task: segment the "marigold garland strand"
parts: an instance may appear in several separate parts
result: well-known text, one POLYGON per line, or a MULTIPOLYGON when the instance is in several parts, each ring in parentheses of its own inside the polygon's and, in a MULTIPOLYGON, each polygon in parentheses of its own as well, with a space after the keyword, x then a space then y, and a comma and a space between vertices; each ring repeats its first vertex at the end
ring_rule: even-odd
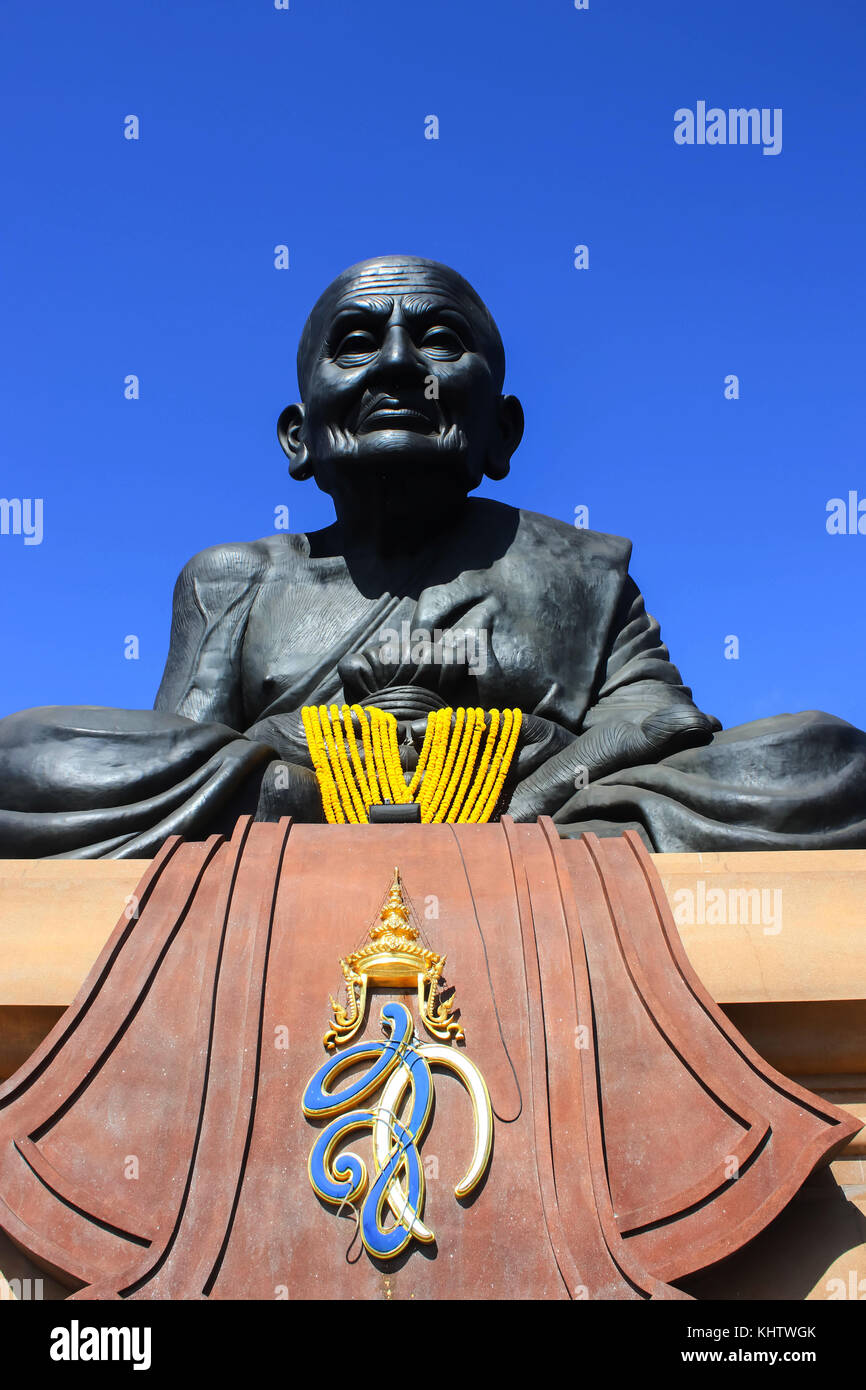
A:
POLYGON ((339 799, 330 769, 317 707, 303 707, 302 718, 314 768, 319 784, 327 821, 334 823, 343 823, 345 819, 339 805, 339 799))
MULTIPOLYGON (((465 722, 456 758, 441 800, 433 818, 435 822, 453 820, 452 804, 456 790, 461 781, 464 767, 473 735, 476 718, 475 708, 469 708, 465 713, 465 722)), ((454 738, 458 731, 458 726, 455 722, 454 738)), ((464 711, 458 710, 458 717, 464 711)))
POLYGON ((486 804, 479 812, 476 819, 482 823, 487 822, 499 799, 508 769, 514 753, 522 721, 522 712, 518 709, 504 711, 504 725, 502 737, 495 756, 497 763, 496 773, 489 799, 486 804))
POLYGON ((435 725, 434 719, 428 718, 424 739, 414 774, 408 788, 410 796, 414 800, 422 779, 433 744, 435 725))
POLYGON ((439 807, 449 782, 456 757, 466 715, 466 711, 461 708, 456 710, 453 727, 446 732, 447 751, 443 766, 433 795, 428 805, 429 816, 431 821, 436 821, 439 807))
POLYGON ((450 818, 452 822, 459 821, 462 816, 462 809, 471 778, 477 762, 479 745, 485 728, 483 710, 478 706, 475 710, 475 718, 470 745, 463 773, 450 809, 450 818))
POLYGON ((332 776, 338 792, 338 797, 347 820, 357 824, 357 815, 354 810, 351 793, 346 781, 340 761, 336 740, 329 712, 326 706, 322 705, 319 709, 319 715, 332 776))
POLYGON ((352 823, 362 823, 365 817, 365 809, 361 795, 349 764, 338 707, 333 703, 329 710, 330 723, 339 766, 339 771, 342 775, 341 787, 345 784, 349 797, 348 803, 343 802, 352 823))
POLYGON ((375 771, 375 767, 370 730, 365 711, 359 704, 351 705, 351 711, 358 719, 361 729, 366 771, 372 799, 378 803, 381 799, 375 771))
POLYGON ((459 818, 460 822, 467 823, 477 819, 474 813, 475 807, 485 782, 495 745, 500 723, 500 712, 496 710, 490 710, 491 720, 480 766, 476 777, 459 818))
POLYGON ((343 705, 341 711, 344 730, 357 784, 366 810, 373 801, 379 798, 372 795, 364 767, 359 754, 352 718, 352 712, 347 705, 343 705))
POLYGON ((448 736, 451 728, 451 719, 453 712, 449 707, 438 711, 433 715, 434 727, 433 749, 431 753, 430 766, 422 782, 420 792, 417 799, 421 808, 421 820, 428 823, 430 819, 429 811, 431 802, 438 786, 447 751, 448 736))

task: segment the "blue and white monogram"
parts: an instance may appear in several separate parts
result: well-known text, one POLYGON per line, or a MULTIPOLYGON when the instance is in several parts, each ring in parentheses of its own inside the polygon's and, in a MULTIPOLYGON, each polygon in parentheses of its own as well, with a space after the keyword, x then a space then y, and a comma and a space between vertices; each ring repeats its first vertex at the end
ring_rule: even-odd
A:
MULTIPOLYGON (((370 1255, 385 1259, 399 1255, 413 1239, 431 1243, 435 1234, 423 1221, 425 1188, 420 1146, 430 1116, 434 1094, 432 1064, 449 1069, 464 1083, 473 1107, 474 1141, 470 1163, 454 1194, 460 1199, 473 1192, 486 1171, 492 1146, 493 1120, 487 1087, 477 1067, 451 1045, 419 1042, 410 1008, 401 1002, 389 1001, 380 1010, 386 1041, 361 1041, 334 1054, 309 1080, 303 1096, 303 1113, 311 1120, 329 1120, 314 1145, 307 1165, 312 1186, 321 1199, 338 1207, 359 1204, 360 1236, 370 1255), (372 1140, 372 1183, 362 1157, 342 1146, 350 1134, 367 1130, 372 1140), (333 1089, 342 1075, 360 1062, 370 1062, 370 1067, 339 1090, 333 1089), (408 1113, 404 1113, 407 1091, 409 1095, 408 1113)), ((433 1035, 450 1039, 463 1034, 448 1017, 451 1005, 438 1005, 432 981, 438 982, 445 959, 425 948, 411 922, 397 870, 378 926, 371 928, 368 945, 341 962, 349 996, 349 1010, 332 1002, 336 1026, 325 1036, 325 1045, 332 1051, 347 1033, 356 1033, 363 1023, 364 1008, 356 1011, 354 989, 356 982, 365 1003, 369 982, 417 991, 422 1021, 433 1035)))

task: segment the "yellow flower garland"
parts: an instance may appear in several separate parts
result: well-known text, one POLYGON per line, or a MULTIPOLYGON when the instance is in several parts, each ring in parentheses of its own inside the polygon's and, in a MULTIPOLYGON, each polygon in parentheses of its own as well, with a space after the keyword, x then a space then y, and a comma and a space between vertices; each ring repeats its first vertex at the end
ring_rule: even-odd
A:
POLYGON ((355 714, 360 722, 364 752, 365 766, 372 799, 378 803, 381 799, 375 772, 375 761, 373 753, 370 730, 365 712, 360 705, 355 704, 351 706, 351 713, 355 714))
POLYGON ((515 753, 523 720, 520 709, 491 710, 488 726, 483 708, 443 708, 428 716, 424 740, 414 774, 408 786, 401 767, 395 715, 372 706, 305 706, 301 712, 312 763, 320 789, 326 819, 331 823, 368 823, 370 806, 386 800, 403 805, 418 799, 422 823, 484 823, 495 812, 515 753), (359 750, 353 717, 360 729, 363 753, 359 750), (485 730, 487 735, 479 763, 479 751, 485 730))
POLYGON ((453 728, 446 732, 446 754, 438 781, 433 795, 428 803, 428 809, 430 820, 435 822, 437 812, 449 782, 456 757, 466 715, 466 711, 461 708, 456 710, 453 728))
POLYGON ((463 805, 472 775, 476 764, 481 737, 485 729, 483 708, 477 707, 474 712, 475 718, 470 745, 466 759, 463 774, 451 805, 449 818, 452 822, 461 820, 463 805))
POLYGON ((413 776, 408 789, 410 798, 414 799, 420 785, 434 741, 435 720, 428 717, 423 744, 413 776))
POLYGON ((318 707, 305 707, 302 711, 302 717, 314 768, 320 787, 326 817, 330 822, 344 823, 345 819, 339 804, 339 799, 331 772, 324 741, 318 707))
POLYGON ((459 818, 461 822, 469 822, 475 820, 474 810, 485 781, 495 745, 500 722, 500 712, 494 709, 490 711, 491 721, 480 768, 459 818))
MULTIPOLYGON (((433 817, 435 823, 449 820, 449 811, 457 788, 461 781, 464 767, 474 731, 476 712, 474 708, 469 708, 465 713, 465 721, 459 746, 450 776, 445 785, 441 799, 433 817)), ((460 718, 464 713, 461 708, 457 713, 452 744, 456 742, 460 718)))

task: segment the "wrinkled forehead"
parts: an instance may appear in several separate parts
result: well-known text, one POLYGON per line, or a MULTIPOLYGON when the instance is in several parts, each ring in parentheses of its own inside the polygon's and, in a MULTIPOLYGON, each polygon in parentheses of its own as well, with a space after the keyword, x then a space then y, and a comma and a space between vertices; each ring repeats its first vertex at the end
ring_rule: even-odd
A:
POLYGON ((319 352, 334 319, 346 306, 363 301, 384 301, 398 299, 415 307, 424 302, 460 311, 478 331, 489 350, 497 374, 504 374, 504 356, 498 330, 483 300, 465 279, 445 265, 428 260, 396 257, 364 262, 350 268, 337 277, 318 299, 305 325, 298 351, 298 377, 303 391, 313 354, 319 352))
POLYGON ((344 303, 360 298, 410 296, 426 295, 446 302, 454 307, 476 312, 484 307, 479 297, 467 282, 447 267, 433 263, 415 262, 415 263, 363 265, 344 273, 326 290, 319 303, 326 312, 337 312, 344 303))

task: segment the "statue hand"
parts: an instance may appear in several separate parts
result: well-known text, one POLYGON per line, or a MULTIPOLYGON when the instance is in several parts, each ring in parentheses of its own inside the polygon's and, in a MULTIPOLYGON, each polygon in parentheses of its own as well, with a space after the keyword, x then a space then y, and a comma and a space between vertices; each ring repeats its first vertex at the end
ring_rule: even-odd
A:
POLYGON ((339 662, 338 669, 347 703, 375 703, 375 696, 384 691, 409 687, 428 693, 432 698, 424 700, 425 707, 431 709, 460 702, 456 699, 457 686, 465 681, 469 672, 466 661, 455 659, 451 653, 444 652, 442 641, 425 638, 395 650, 388 644, 378 640, 361 651, 349 654, 339 662))
MULTIPOLYGON (((497 685, 498 663, 492 644, 492 633, 500 602, 490 595, 467 608, 465 600, 455 606, 454 597, 447 601, 442 589, 434 587, 420 594, 410 621, 395 621, 393 626, 383 625, 363 650, 348 655, 337 665, 348 702, 361 702, 386 689, 402 686, 419 687, 438 697, 441 704, 456 706, 477 703, 478 679, 483 675, 494 689, 497 685)), ((434 699, 429 706, 434 709, 438 702, 434 699)))
POLYGON ((267 744, 279 758, 304 765, 313 769, 300 710, 270 716, 258 721, 245 731, 245 737, 254 741, 267 744))
POLYGON ((709 743, 717 723, 693 706, 680 705, 654 711, 637 724, 625 721, 595 725, 544 761, 518 783, 506 811, 517 820, 530 821, 543 814, 553 814, 589 783, 621 769, 659 761, 687 748, 709 743))
POLYGON ((256 821, 278 822, 283 816, 290 816, 298 822, 311 823, 322 823, 326 820, 317 778, 311 770, 292 762, 280 760, 269 763, 262 780, 255 816, 256 821))
POLYGON ((339 661, 337 668, 342 684, 346 703, 364 703, 375 692, 383 688, 387 680, 383 673, 375 649, 367 649, 363 651, 351 653, 339 661))
POLYGON ((555 754, 574 742, 573 734, 559 725, 545 718, 531 714, 524 714, 518 742, 516 756, 512 765, 512 780, 516 776, 518 782, 523 781, 555 754))
POLYGON ((668 757, 687 748, 703 745, 711 741, 714 732, 721 727, 718 721, 704 714, 695 707, 672 706, 655 712, 645 717, 640 726, 641 735, 648 750, 654 754, 649 760, 657 760, 661 757, 668 757))

